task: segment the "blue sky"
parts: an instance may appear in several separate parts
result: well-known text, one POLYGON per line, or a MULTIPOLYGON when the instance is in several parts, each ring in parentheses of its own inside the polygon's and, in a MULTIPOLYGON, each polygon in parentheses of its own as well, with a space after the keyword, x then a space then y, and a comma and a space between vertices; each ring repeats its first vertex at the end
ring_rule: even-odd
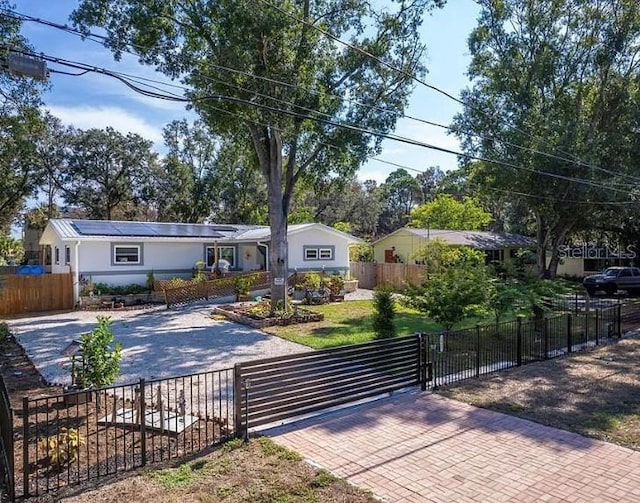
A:
MULTIPOLYGON (((51 89, 44 97, 47 108, 64 122, 82 129, 111 126, 124 133, 133 131, 156 143, 158 147, 162 144, 161 130, 167 122, 186 117, 193 118, 181 104, 145 97, 136 93, 114 79, 95 74, 88 74, 82 77, 72 77, 53 74, 51 89)), ((473 0, 450 0, 448 4, 425 19, 420 33, 428 49, 426 61, 429 72, 426 81, 456 96, 469 83, 465 75, 469 60, 466 40, 475 24, 479 9, 473 0)), ((109 50, 93 42, 86 41, 60 30, 31 22, 24 22, 23 32, 37 51, 48 55, 86 63, 144 77, 165 80, 150 68, 140 65, 133 56, 124 55, 122 62, 115 62, 109 50)), ((379 158, 408 166, 422 171, 430 166, 439 166, 444 170, 455 168, 458 161, 454 156, 386 140, 379 158)), ((457 103, 423 86, 417 85, 405 114, 449 125, 454 114, 461 109, 457 103)), ((78 2, 74 0, 14 0, 16 10, 21 13, 60 23, 68 23, 68 16, 78 2)), ((396 134, 424 142, 457 150, 458 142, 444 130, 408 119, 398 121, 396 134)), ((360 169, 359 178, 382 182, 396 167, 371 160, 360 169)))

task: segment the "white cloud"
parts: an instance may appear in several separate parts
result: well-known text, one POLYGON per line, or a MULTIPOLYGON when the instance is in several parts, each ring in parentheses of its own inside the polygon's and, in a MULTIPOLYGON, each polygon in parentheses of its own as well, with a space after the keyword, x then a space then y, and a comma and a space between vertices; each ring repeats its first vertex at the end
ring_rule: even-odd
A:
POLYGON ((136 133, 147 139, 157 143, 162 141, 162 136, 161 129, 150 124, 141 118, 120 107, 106 106, 57 106, 53 105, 48 107, 51 114, 57 117, 64 123, 80 129, 101 128, 111 127, 121 133, 125 134, 131 132, 136 133))

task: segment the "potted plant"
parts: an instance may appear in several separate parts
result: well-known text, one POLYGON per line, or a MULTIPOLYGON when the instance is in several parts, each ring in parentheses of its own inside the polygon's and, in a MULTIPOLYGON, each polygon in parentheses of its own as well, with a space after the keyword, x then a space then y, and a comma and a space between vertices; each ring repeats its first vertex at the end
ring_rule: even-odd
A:
POLYGON ((236 297, 236 302, 246 301, 250 301, 250 288, 252 284, 251 277, 239 276, 234 279, 234 290, 236 297))

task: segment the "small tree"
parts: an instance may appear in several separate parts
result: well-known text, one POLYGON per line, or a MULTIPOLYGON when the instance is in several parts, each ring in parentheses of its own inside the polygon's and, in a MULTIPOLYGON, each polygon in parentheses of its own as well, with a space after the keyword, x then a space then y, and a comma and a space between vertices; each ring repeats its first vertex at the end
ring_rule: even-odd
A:
POLYGON ((476 312, 486 306, 488 292, 487 285, 488 279, 485 267, 468 267, 462 265, 458 266, 452 266, 443 272, 429 277, 422 286, 416 287, 410 286, 406 291, 406 302, 409 306, 421 311, 448 330, 467 316, 476 312))
POLYGON ((84 363, 76 369, 75 382, 85 387, 101 388, 114 383, 120 373, 120 361, 122 353, 122 343, 115 343, 111 327, 111 318, 107 316, 97 316, 98 325, 91 333, 83 334, 80 345, 84 363))
POLYGON ((396 314, 395 307, 395 303, 392 292, 389 288, 379 287, 374 292, 373 306, 374 310, 373 323, 373 327, 377 338, 390 338, 396 336, 396 330, 393 322, 396 314))

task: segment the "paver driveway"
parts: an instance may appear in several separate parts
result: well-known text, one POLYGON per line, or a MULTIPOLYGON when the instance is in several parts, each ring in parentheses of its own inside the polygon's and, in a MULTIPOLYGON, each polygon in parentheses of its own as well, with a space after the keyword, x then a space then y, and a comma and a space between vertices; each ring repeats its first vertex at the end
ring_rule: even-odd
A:
POLYGON ((475 407, 425 392, 406 393, 267 431, 277 442, 297 451, 311 461, 391 502, 526 502, 541 501, 586 502, 607 501, 640 502, 640 452, 573 434, 514 417, 475 407))
POLYGON ((70 380, 68 370, 60 365, 69 361, 61 353, 71 341, 96 327, 96 314, 110 315, 113 320, 112 326, 115 338, 123 344, 124 348, 119 383, 129 383, 141 378, 160 378, 229 368, 238 362, 305 351, 310 351, 308 347, 293 343, 237 323, 209 318, 213 306, 209 303, 198 303, 169 310, 165 309, 103 312, 80 311, 8 320, 9 324, 27 353, 45 379, 56 384, 68 384, 70 380))

